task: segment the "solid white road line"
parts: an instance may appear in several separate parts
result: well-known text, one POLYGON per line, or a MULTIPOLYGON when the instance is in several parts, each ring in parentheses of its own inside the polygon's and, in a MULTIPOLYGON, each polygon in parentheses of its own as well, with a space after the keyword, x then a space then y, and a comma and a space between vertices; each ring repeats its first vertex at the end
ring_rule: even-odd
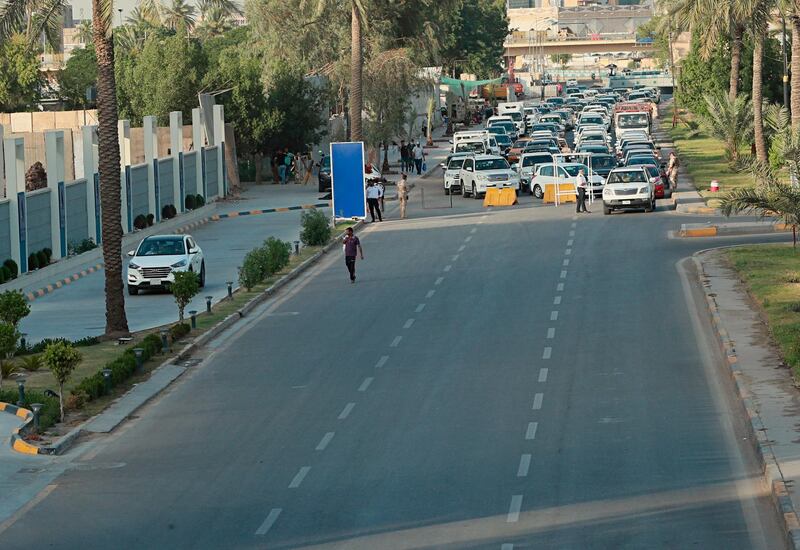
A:
POLYGON ((532 408, 533 410, 537 410, 541 409, 543 400, 543 393, 536 393, 534 396, 534 400, 532 408))
POLYGON ((443 270, 445 272, 449 272, 451 270, 452 266, 453 265, 449 264, 445 266, 443 270))
POLYGON ((368 388, 374 379, 374 377, 366 377, 358 389, 359 392, 365 392, 368 388))
POLYGON ((311 468, 310 466, 303 466, 294 477, 289 485, 289 489, 297 488, 299 487, 307 475, 311 468))
POLYGON ((552 348, 550 347, 545 347, 544 349, 542 358, 545 359, 550 359, 551 357, 552 352, 552 348))
POLYGON ((339 421, 347 418, 355 406, 357 404, 354 402, 349 402, 344 408, 338 417, 339 421))
POLYGON ((566 270, 562 270, 560 274, 560 278, 563 279, 565 279, 567 275, 567 271, 566 270))
POLYGON ((557 320, 558 318, 558 311, 556 310, 552 311, 551 312, 550 320, 553 321, 557 320))
POLYGON ((471 241, 472 240, 472 236, 467 236, 464 241, 465 242, 467 243, 471 241))
POLYGON ((438 277, 435 282, 435 285, 439 285, 444 281, 444 277, 438 277))
POLYGON ((389 358, 389 356, 387 355, 383 355, 378 361, 375 366, 375 368, 381 368, 385 365, 389 358))
POLYGON ((407 320, 403 326, 404 329, 409 329, 413 324, 415 320, 416 319, 411 318, 407 320))
POLYGON ((557 291, 560 292, 564 290, 564 283, 562 282, 557 284, 557 291))
POLYGON ((525 477, 528 475, 531 461, 531 454, 522 454, 520 460, 520 464, 519 462, 517 477, 525 477))
POLYGON ((317 451, 323 451, 328 445, 333 438, 336 432, 327 432, 322 438, 318 444, 316 448, 317 451))
POLYGON ((538 381, 539 382, 546 382, 548 374, 548 368, 541 368, 539 372, 538 381))
POLYGON ((282 508, 273 508, 259 528, 256 530, 255 535, 262 536, 267 534, 278 518, 282 511, 282 508))
POLYGON ((529 422, 526 430, 525 439, 527 440, 531 440, 535 439, 536 432, 538 428, 538 422, 529 422))
POLYGON ((436 290, 429 290, 426 295, 426 298, 430 298, 434 295, 435 291, 436 290))
POLYGON ((459 248, 458 251, 459 252, 463 252, 467 246, 462 244, 459 248))
POLYGON ((402 339, 402 336, 396 336, 390 345, 390 347, 397 347, 402 339))
POLYGON ((555 328, 551 327, 547 329, 547 334, 546 338, 549 339, 553 339, 555 335, 555 328))
POLYGON ((415 312, 418 313, 422 312, 426 305, 425 303, 421 303, 416 307, 415 312))
POLYGON ((561 295, 554 297, 553 305, 557 305, 561 304, 562 297, 560 296, 561 295))
POLYGON ((566 259, 563 260, 562 265, 565 267, 569 265, 570 261, 567 257, 566 259))
POLYGON ((509 510, 507 517, 507 523, 516 523, 519 519, 519 515, 521 508, 523 495, 512 495, 509 510))

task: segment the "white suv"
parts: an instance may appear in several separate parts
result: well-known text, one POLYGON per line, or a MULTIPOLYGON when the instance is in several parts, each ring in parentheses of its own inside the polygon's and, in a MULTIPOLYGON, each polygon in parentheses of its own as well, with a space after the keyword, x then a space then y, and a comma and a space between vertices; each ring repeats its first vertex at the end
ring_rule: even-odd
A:
POLYGON ((174 272, 192 271, 198 274, 200 288, 205 286, 205 268, 203 252, 190 235, 155 235, 146 238, 140 243, 136 250, 127 252, 130 259, 127 270, 127 278, 128 294, 133 295, 138 294, 139 290, 159 287, 168 288, 174 281, 174 272))
POLYGON ((505 159, 499 156, 491 155, 477 155, 465 160, 461 169, 460 176, 462 196, 470 195, 476 199, 485 194, 488 188, 512 188, 519 192, 519 178, 515 170, 513 170, 505 159))
POLYGON ((609 174, 603 189, 603 206, 604 214, 609 215, 615 210, 644 209, 645 212, 653 212, 656 203, 654 186, 646 169, 642 166, 614 168, 609 174))
POLYGON ((461 191, 461 186, 460 173, 464 160, 473 155, 466 153, 457 153, 449 156, 445 163, 441 163, 444 170, 444 189, 445 195, 449 195, 461 191))

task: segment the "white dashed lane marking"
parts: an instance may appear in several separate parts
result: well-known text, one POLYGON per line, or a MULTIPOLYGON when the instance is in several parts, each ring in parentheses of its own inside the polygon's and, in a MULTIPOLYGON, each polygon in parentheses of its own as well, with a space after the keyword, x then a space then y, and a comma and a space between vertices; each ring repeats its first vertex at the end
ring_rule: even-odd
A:
POLYGON ((547 334, 546 338, 549 339, 553 339, 555 335, 555 328, 551 327, 547 329, 547 334))
POLYGON ((439 285, 444 281, 444 277, 438 277, 435 282, 435 285, 439 285))
POLYGON ((535 439, 536 434, 538 427, 538 422, 529 422, 526 430, 525 439, 527 440, 531 440, 535 439))
POLYGON ((452 258, 451 262, 452 261, 454 262, 457 261, 460 255, 459 254, 455 254, 452 258))
POLYGON ((518 521, 522 503, 523 495, 512 495, 509 510, 507 517, 507 523, 514 523, 518 521))
POLYGON ((310 466, 303 466, 294 477, 289 485, 289 489, 297 488, 301 485, 311 468, 310 466))
POLYGON ((564 283, 562 282, 557 284, 557 291, 560 292, 564 290, 564 283))
POLYGON ((519 462, 517 477, 525 477, 528 475, 531 461, 531 454, 522 454, 520 458, 520 464, 519 462))
POLYGON ((563 279, 565 279, 567 275, 567 271, 566 270, 562 270, 560 274, 560 278, 563 279))
POLYGON ((415 312, 418 313, 422 312, 426 305, 425 303, 421 303, 416 307, 415 312))
POLYGON ((465 238, 465 242, 467 242, 467 243, 471 241, 472 240, 472 236, 470 235, 465 238))
POLYGON ((569 233, 570 238, 575 236, 575 232, 576 231, 572 230, 569 233))
POLYGON ((378 361, 375 366, 375 368, 382 368, 386 363, 389 359, 389 355, 383 355, 378 361))
POLYGON ((558 318, 558 311, 556 310, 552 311, 551 312, 550 320, 553 321, 557 320, 558 318))
POLYGON ((572 250, 571 248, 567 248, 565 251, 565 255, 569 255, 568 256, 572 254, 572 250))
POLYGON ((561 304, 562 297, 561 296, 557 296, 555 297, 554 298, 553 305, 557 305, 561 304))
POLYGON ((514 545, 510 543, 505 543, 501 545, 501 549, 499 550, 514 550, 514 545))
POLYGON ((537 393, 534 395, 534 399, 532 408, 533 410, 537 410, 541 409, 543 400, 543 393, 537 393))
POLYGON ((462 244, 459 248, 458 251, 459 252, 463 252, 467 246, 462 244))
POLYGON ((539 382, 546 382, 548 374, 548 368, 541 368, 539 372, 538 381, 539 382))
POLYGON ((256 531, 255 534, 259 536, 266 535, 272 527, 278 518, 282 511, 282 508, 273 508, 269 513, 267 517, 261 525, 256 531))
POLYGON ((452 266, 452 265, 449 264, 445 266, 443 270, 445 272, 449 272, 451 270, 452 266))
POLYGON ((551 357, 552 352, 552 348, 550 347, 545 347, 544 349, 542 358, 545 359, 550 359, 551 357))
POLYGON ((396 336, 390 345, 390 347, 397 347, 402 339, 402 336, 396 336))
POLYGON ((435 290, 429 290, 426 295, 427 300, 428 299, 432 297, 435 293, 435 290))
POLYGON ((574 239, 569 239, 567 242, 567 246, 569 247, 573 246, 574 239))
POLYGON ((472 228, 470 231, 471 234, 475 234, 477 230, 476 228, 472 228))
POLYGON ((412 326, 415 321, 413 318, 411 318, 407 320, 403 326, 404 329, 408 329, 412 326))
POLYGON ((363 392, 367 391, 367 390, 374 379, 373 377, 366 377, 358 389, 359 392, 363 392))
POLYGON ((328 445, 333 438, 336 432, 327 432, 322 438, 316 447, 316 451, 323 451, 328 445))
POLYGON ((339 413, 338 419, 341 420, 345 419, 349 416, 356 404, 355 402, 349 402, 344 408, 340 414, 339 413))
POLYGON ((563 266, 565 267, 569 265, 570 261, 569 259, 564 259, 562 263, 563 266))

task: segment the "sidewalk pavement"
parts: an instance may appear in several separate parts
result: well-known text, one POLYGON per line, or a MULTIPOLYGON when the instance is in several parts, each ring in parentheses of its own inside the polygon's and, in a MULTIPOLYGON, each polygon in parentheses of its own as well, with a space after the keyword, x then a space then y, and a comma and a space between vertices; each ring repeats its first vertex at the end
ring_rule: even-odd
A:
POLYGON ((719 341, 752 427, 751 441, 764 468, 764 474, 781 517, 786 527, 790 548, 800 548, 800 522, 795 511, 800 509, 800 489, 797 485, 800 480, 800 426, 797 415, 800 410, 800 393, 776 346, 771 340, 767 326, 736 273, 727 263, 720 249, 699 253, 694 257, 719 341))

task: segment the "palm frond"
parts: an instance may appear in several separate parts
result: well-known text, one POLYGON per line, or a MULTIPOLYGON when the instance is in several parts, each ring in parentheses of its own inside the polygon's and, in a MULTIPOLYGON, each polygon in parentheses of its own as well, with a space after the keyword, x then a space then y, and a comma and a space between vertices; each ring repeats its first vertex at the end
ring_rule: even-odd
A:
POLYGON ((6 40, 14 34, 24 31, 27 19, 29 0, 6 0, 0 7, 0 43, 6 40))

